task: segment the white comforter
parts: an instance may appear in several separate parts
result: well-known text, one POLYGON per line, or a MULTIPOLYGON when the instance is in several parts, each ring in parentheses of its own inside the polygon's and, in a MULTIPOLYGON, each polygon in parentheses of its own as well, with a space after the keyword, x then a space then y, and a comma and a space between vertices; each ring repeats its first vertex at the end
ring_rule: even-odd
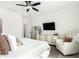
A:
POLYGON ((12 52, 11 50, 8 55, 0 55, 0 59, 1 57, 4 58, 31 58, 40 57, 44 57, 48 56, 50 51, 50 47, 47 42, 43 41, 34 40, 26 38, 23 38, 19 39, 23 42, 23 46, 18 46, 16 51, 12 52))

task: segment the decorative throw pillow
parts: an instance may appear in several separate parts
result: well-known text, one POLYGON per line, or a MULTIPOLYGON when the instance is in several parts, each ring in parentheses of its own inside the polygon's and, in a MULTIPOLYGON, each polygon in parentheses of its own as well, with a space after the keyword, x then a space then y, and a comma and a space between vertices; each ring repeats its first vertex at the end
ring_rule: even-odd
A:
POLYGON ((10 49, 8 50, 15 51, 17 46, 20 46, 24 44, 18 39, 16 39, 16 37, 12 35, 4 33, 1 33, 1 35, 4 35, 7 39, 9 43, 9 47, 10 49))
POLYGON ((64 42, 72 42, 72 38, 66 37, 65 35, 64 42))
POLYGON ((9 50, 11 50, 11 48, 9 42, 7 38, 7 34, 2 32, 1 35, 4 36, 7 40, 9 46, 9 50))
POLYGON ((7 36, 7 40, 8 40, 10 45, 11 51, 15 51, 16 49, 17 44, 16 43, 16 37, 12 35, 8 34, 7 36))
POLYGON ((2 55, 8 54, 9 50, 9 46, 7 40, 4 36, 0 35, 0 50, 2 55))
POLYGON ((72 41, 78 43, 79 43, 79 34, 75 35, 77 36, 74 36, 72 41))
POLYGON ((24 44, 18 39, 16 39, 17 45, 18 46, 22 46, 24 44))

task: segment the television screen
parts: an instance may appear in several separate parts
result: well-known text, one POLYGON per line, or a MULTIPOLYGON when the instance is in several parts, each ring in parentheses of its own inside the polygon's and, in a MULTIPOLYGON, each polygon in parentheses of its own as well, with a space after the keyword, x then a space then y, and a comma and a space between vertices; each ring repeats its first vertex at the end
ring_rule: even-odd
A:
POLYGON ((43 23, 43 30, 55 30, 55 22, 51 22, 49 23, 43 23))

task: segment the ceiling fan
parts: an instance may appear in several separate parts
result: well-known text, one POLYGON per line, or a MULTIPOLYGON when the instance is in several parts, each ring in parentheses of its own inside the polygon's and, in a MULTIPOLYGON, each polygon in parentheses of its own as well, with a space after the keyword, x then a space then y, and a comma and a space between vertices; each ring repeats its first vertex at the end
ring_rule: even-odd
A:
POLYGON ((26 4, 25 5, 23 4, 15 4, 18 6, 22 6, 27 7, 27 10, 25 11, 29 12, 29 10, 34 9, 32 10, 39 11, 39 10, 33 7, 36 6, 37 6, 41 4, 42 3, 38 2, 33 4, 31 4, 31 1, 25 1, 26 4))

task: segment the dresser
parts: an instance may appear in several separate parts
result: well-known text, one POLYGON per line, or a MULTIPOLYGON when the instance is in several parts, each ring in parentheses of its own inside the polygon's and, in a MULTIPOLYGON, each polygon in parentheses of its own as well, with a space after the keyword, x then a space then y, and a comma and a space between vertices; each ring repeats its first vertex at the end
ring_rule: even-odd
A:
POLYGON ((58 33, 53 33, 55 34, 41 34, 38 36, 38 40, 45 41, 46 41, 50 44, 53 45, 55 45, 56 41, 57 38, 58 40, 58 33))

